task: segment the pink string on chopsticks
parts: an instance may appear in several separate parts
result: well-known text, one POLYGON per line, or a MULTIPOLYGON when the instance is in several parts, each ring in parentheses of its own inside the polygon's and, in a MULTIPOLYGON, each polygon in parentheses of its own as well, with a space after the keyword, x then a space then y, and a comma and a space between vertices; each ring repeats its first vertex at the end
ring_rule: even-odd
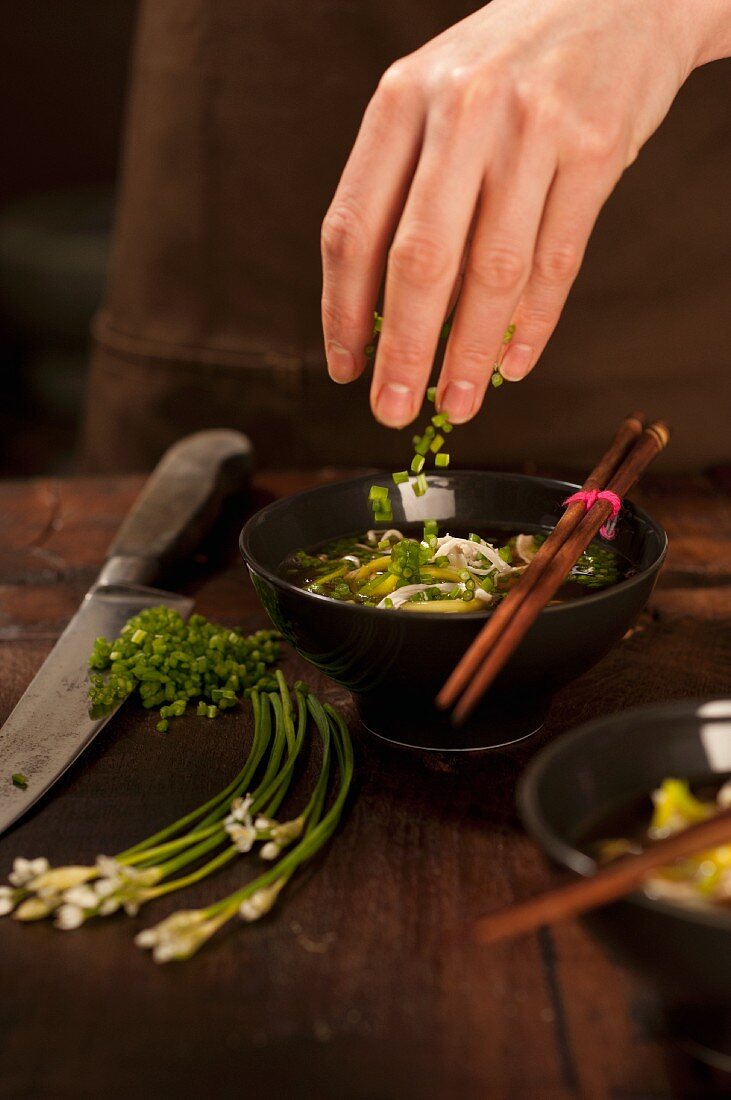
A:
POLYGON ((563 501, 563 505, 567 506, 576 502, 583 502, 588 512, 598 500, 606 500, 612 505, 612 515, 600 530, 601 536, 608 540, 614 539, 616 532, 616 518, 622 506, 621 497, 609 490, 600 491, 592 490, 580 490, 563 501))

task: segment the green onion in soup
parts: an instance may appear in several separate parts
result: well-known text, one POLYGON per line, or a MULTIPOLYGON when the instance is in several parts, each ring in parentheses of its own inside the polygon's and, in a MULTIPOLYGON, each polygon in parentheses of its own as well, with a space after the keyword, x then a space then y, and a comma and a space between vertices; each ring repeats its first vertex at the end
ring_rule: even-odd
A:
MULTIPOLYGON (((286 558, 281 573, 305 590, 344 602, 369 605, 384 610, 459 613, 488 610, 503 598, 532 559, 546 535, 525 533, 488 535, 472 533, 465 537, 446 533, 439 537, 436 521, 427 521, 419 539, 394 528, 368 530, 363 534, 335 540, 309 551, 300 550, 286 558)), ((558 595, 560 600, 576 598, 588 589, 610 585, 626 574, 615 552, 598 543, 591 545, 578 561, 558 595)))

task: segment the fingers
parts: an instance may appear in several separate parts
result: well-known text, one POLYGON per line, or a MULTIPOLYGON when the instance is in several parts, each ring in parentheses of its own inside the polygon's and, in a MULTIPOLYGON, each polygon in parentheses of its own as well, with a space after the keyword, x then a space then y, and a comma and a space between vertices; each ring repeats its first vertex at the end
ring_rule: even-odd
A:
POLYGON ((572 165, 558 171, 549 194, 538 235, 531 273, 513 319, 517 329, 501 364, 501 373, 507 380, 517 381, 525 377, 534 367, 557 324, 571 287, 581 265, 590 234, 602 206, 613 189, 617 176, 597 175, 572 165))
POLYGON ((437 390, 437 404, 455 424, 468 420, 480 407, 506 330, 529 277, 536 240, 546 199, 556 167, 556 157, 551 144, 534 139, 513 157, 503 159, 490 167, 468 256, 460 298, 437 390))
POLYGON ((329 374, 337 382, 346 383, 358 377, 365 365, 364 347, 371 341, 374 309, 385 263, 386 252, 402 209, 420 149, 423 126, 423 104, 416 92, 401 79, 397 65, 384 76, 365 114, 360 131, 323 224, 321 241, 323 270, 322 320, 329 374))
POLYGON ((458 272, 480 187, 489 142, 484 112, 473 112, 468 119, 452 113, 444 100, 429 115, 421 156, 388 259, 383 315, 384 319, 378 348, 371 391, 371 406, 377 419, 390 427, 401 427, 415 418, 424 396, 440 332, 458 272))

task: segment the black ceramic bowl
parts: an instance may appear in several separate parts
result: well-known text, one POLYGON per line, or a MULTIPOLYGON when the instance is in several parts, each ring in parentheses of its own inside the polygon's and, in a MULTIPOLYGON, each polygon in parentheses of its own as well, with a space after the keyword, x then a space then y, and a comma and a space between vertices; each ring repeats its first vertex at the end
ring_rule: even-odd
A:
MULTIPOLYGON (((717 776, 720 782, 731 773, 731 700, 705 700, 669 704, 618 713, 585 725, 558 739, 537 756, 522 778, 518 793, 519 809, 526 828, 554 860, 582 875, 591 875, 596 867, 582 842, 595 826, 648 794, 668 775, 702 782, 717 776)), ((637 893, 585 917, 588 927, 619 957, 658 989, 673 1024, 698 1054, 731 1070, 731 913, 715 907, 691 908, 637 893)))
POLYGON ((633 623, 649 595, 666 552, 666 534, 647 514, 631 503, 623 509, 613 547, 628 560, 633 574, 620 583, 570 602, 545 608, 469 724, 456 732, 433 705, 434 696, 484 623, 485 613, 444 614, 390 611, 344 603, 298 589, 278 574, 285 555, 300 548, 308 549, 329 539, 366 531, 374 526, 367 493, 374 483, 390 486, 393 505, 393 526, 407 530, 429 518, 438 520, 441 530, 463 535, 472 530, 534 531, 554 526, 562 511, 562 501, 577 488, 574 484, 519 475, 463 471, 428 478, 429 492, 417 498, 410 485, 394 486, 389 475, 370 475, 310 490, 266 506, 244 526, 240 548, 263 604, 276 627, 304 657, 354 693, 366 728, 387 739, 406 746, 446 751, 489 748, 521 739, 541 726, 552 692, 597 662, 633 623))

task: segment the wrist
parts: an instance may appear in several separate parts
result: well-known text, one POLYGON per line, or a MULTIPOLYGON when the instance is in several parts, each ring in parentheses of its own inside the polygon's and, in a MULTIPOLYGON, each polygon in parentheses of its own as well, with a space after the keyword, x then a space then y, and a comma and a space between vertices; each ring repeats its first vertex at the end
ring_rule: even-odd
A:
POLYGON ((731 56, 731 0, 661 0, 662 19, 671 18, 681 51, 685 56, 688 72, 706 63, 731 56))

